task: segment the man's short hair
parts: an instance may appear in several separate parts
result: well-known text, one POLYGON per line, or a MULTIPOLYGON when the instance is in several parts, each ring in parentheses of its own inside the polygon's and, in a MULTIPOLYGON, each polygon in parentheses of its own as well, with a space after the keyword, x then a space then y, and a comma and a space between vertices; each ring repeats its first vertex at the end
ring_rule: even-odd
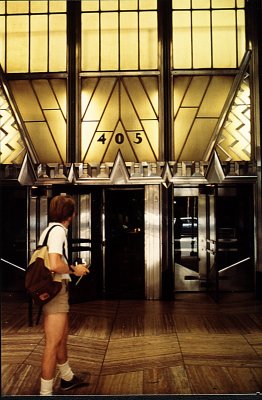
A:
POLYGON ((70 217, 72 217, 75 211, 75 202, 71 195, 59 195, 54 197, 53 197, 50 203, 49 212, 49 216, 50 222, 61 222, 65 221, 70 217))

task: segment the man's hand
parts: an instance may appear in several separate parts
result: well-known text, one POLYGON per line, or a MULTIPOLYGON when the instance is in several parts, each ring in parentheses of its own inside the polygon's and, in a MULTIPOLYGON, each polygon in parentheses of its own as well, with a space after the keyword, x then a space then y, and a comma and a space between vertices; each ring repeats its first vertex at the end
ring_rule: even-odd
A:
POLYGON ((77 264, 74 268, 74 275, 79 276, 79 277, 85 275, 90 272, 87 265, 85 264, 77 264))

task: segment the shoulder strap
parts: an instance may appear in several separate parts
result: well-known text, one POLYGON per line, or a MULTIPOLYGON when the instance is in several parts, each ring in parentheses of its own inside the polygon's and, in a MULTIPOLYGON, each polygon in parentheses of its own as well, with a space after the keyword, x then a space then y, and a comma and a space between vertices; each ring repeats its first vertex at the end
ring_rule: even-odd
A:
POLYGON ((50 228, 46 234, 46 235, 41 245, 39 246, 46 246, 47 244, 48 238, 51 231, 54 227, 59 226, 61 225, 54 225, 51 227, 50 228))
MULTIPOLYGON (((62 228, 61 225, 56 224, 51 227, 50 228, 46 234, 46 235, 43 242, 39 247, 42 247, 47 245, 48 238, 51 231, 54 227, 59 226, 62 228)), ((67 255, 66 257, 65 247, 65 243, 63 243, 63 254, 68 264, 69 264, 68 259, 67 255)))

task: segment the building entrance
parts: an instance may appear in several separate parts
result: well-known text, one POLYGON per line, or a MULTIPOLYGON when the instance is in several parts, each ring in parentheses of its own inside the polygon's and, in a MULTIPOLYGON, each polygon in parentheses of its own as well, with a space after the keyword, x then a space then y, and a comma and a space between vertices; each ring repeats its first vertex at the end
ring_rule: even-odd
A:
POLYGON ((174 188, 174 205, 173 209, 174 219, 174 259, 175 281, 175 291, 198 291, 208 290, 217 294, 225 291, 252 291, 254 283, 253 279, 254 271, 253 252, 254 232, 252 200, 252 188, 244 186, 220 187, 215 185, 211 186, 206 185, 195 188, 174 188))
POLYGON ((129 298, 144 298, 145 294, 144 244, 144 188, 124 189, 120 189, 105 189, 105 225, 104 229, 105 235, 104 264, 104 286, 106 297, 129 298))

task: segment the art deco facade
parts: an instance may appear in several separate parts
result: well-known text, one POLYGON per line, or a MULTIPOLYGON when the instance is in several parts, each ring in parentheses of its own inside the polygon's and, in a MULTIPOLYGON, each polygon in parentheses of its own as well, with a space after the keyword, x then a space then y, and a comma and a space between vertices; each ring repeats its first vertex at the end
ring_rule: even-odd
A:
MULTIPOLYGON (((261 228, 261 201, 260 96, 259 67, 261 63, 260 31, 261 5, 259 0, 139 0, 23 1, 0 1, 0 43, 1 83, 0 87, 1 147, 2 225, 5 229, 3 259, 15 263, 26 263, 38 240, 41 230, 46 226, 48 203, 53 195, 66 192, 75 196, 79 213, 68 236, 73 258, 80 256, 92 263, 93 275, 77 293, 84 298, 108 296, 154 299, 175 297, 177 291, 206 291, 219 297, 224 291, 248 291, 259 294, 262 279, 261 228)), ((14 282, 6 269, 6 280, 14 282)))

